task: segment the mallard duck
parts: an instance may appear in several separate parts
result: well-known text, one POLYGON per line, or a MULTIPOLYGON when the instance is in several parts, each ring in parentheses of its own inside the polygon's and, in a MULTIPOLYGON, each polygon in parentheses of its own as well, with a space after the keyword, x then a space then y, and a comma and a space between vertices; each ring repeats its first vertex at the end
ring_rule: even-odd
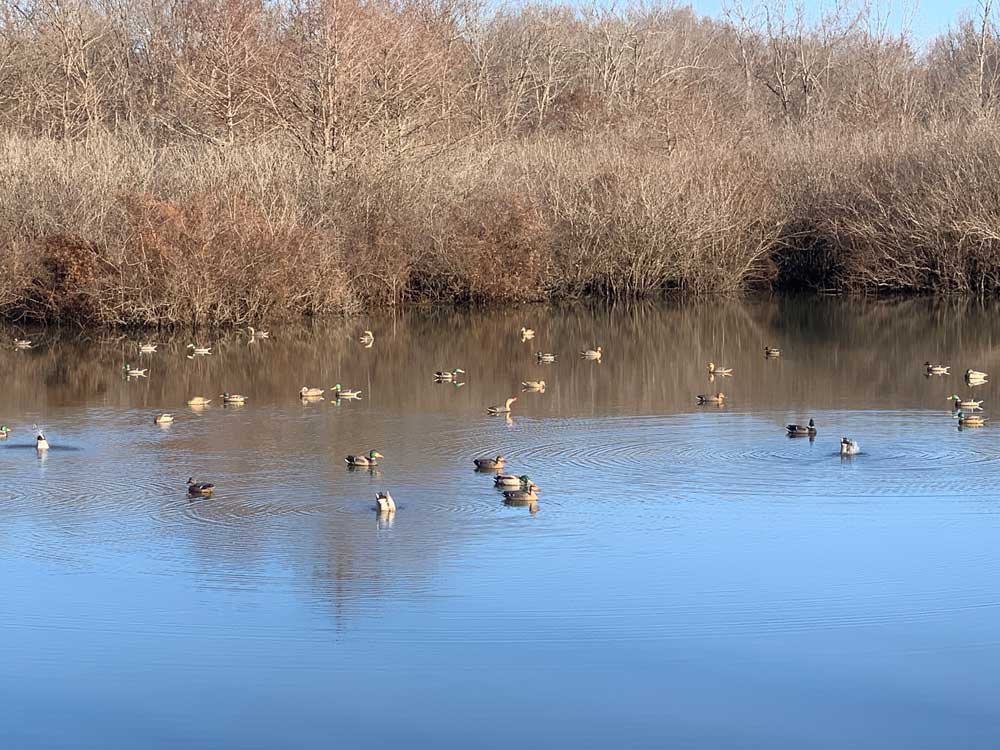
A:
POLYGON ((244 395, 238 394, 231 394, 227 392, 222 393, 220 396, 225 404, 245 404, 248 398, 244 395))
POLYGON ((299 392, 301 398, 305 399, 322 397, 326 389, 312 388, 303 386, 299 392))
POLYGON ((339 383, 338 383, 330 389, 335 399, 344 399, 348 400, 353 399, 361 399, 362 390, 343 389, 339 383))
POLYGON ((705 395, 700 393, 697 397, 697 404, 703 404, 712 403, 721 404, 725 401, 726 395, 721 391, 713 395, 711 394, 705 395))
POLYGON ((840 444, 840 456, 853 456, 860 453, 860 446, 858 442, 845 437, 843 437, 840 444))
POLYGON ((504 405, 489 406, 486 413, 493 415, 507 414, 511 412, 511 406, 517 399, 517 397, 511 397, 506 400, 504 405))
POLYGON ((597 345, 596 349, 592 349, 582 350, 579 355, 585 359, 592 360, 601 360, 602 356, 602 347, 597 345))
POLYGON ((534 391, 541 392, 545 390, 546 387, 545 380, 539 381, 522 381, 521 385, 523 391, 534 391))
POLYGON ((535 483, 529 482, 524 489, 510 490, 503 492, 505 502, 514 503, 525 503, 532 502, 537 500, 540 489, 535 483))
POLYGON ((127 363, 123 365, 123 369, 126 373, 127 377, 147 377, 148 368, 136 368, 127 363))
POLYGON ((924 365, 927 375, 943 375, 950 374, 950 366, 938 365, 933 365, 930 361, 926 361, 924 365))
POLYGON ((362 467, 372 467, 377 466, 377 459, 385 457, 377 451, 371 450, 367 456, 361 455, 349 455, 344 459, 349 466, 362 467))
POLYGON ((373 332, 369 330, 365 330, 359 340, 361 343, 367 347, 371 347, 373 345, 375 338, 373 332))
POLYGON ((211 347, 207 347, 197 346, 194 344, 188 344, 187 349, 191 350, 191 355, 188 355, 193 357, 195 355, 202 356, 211 355, 211 347))
POLYGON ((159 425, 172 423, 174 419, 173 415, 169 413, 164 413, 157 415, 154 419, 154 423, 159 425))
POLYGON ((494 486, 500 488, 508 487, 519 488, 526 488, 530 480, 528 476, 524 475, 520 476, 500 474, 495 479, 494 486))
POLYGON ((0 439, 6 439, 11 432, 11 428, 5 424, 0 424, 0 439))
POLYGON ((807 425, 790 424, 786 426, 786 430, 789 436, 814 436, 817 432, 814 421, 811 417, 807 425))
POLYGON ((520 332, 520 336, 522 341, 526 341, 535 338, 535 330, 524 327, 521 327, 520 332))
POLYGON ((45 437, 42 432, 39 431, 36 438, 36 449, 41 452, 42 451, 47 451, 50 447, 49 443, 45 437))
POLYGON ((966 370, 964 377, 968 380, 985 380, 988 378, 988 374, 985 372, 975 370, 970 368, 966 370))
POLYGON ((714 362, 709 362, 707 366, 708 371, 711 375, 726 376, 730 376, 733 372, 733 368, 720 367, 716 366, 714 362))
POLYGON ((269 331, 263 330, 256 330, 253 326, 249 326, 246 328, 252 339, 264 339, 269 338, 269 331))
POLYGON ((439 382, 457 382, 459 378, 459 375, 465 374, 464 370, 460 368, 456 368, 451 371, 438 371, 434 373, 434 379, 439 382))
POLYGON ((948 400, 952 401, 954 409, 968 409, 972 410, 977 409, 981 409, 982 400, 978 400, 978 401, 970 399, 964 400, 956 394, 951 395, 948 400))
POLYGON ((985 417, 980 415, 966 414, 962 411, 960 411, 955 415, 957 419, 959 426, 966 427, 981 427, 985 425, 985 417))
POLYGON ((395 513, 396 507, 394 500, 389 492, 378 492, 376 495, 376 510, 380 513, 395 513))
POLYGON ((505 464, 505 460, 504 456, 498 454, 496 457, 476 458, 473 461, 477 469, 484 470, 501 470, 505 464))
POLYGON ((33 345, 31 340, 14 338, 14 348, 18 350, 24 350, 32 348, 33 345))
POLYGON ((203 482, 194 482, 193 477, 189 477, 187 481, 188 494, 192 496, 210 496, 213 494, 215 485, 211 483, 203 482))
POLYGON ((153 353, 157 351, 158 344, 154 343, 140 343, 138 348, 140 353, 153 353))
POLYGON ((782 351, 778 348, 773 348, 765 345, 764 349, 765 357, 768 358, 775 358, 780 357, 782 351))
POLYGON ((541 363, 555 363, 557 358, 555 354, 551 353, 547 353, 539 351, 535 355, 537 361, 541 363))
POLYGON ((212 400, 201 396, 195 396, 187 401, 187 405, 192 406, 204 406, 209 404, 212 400))

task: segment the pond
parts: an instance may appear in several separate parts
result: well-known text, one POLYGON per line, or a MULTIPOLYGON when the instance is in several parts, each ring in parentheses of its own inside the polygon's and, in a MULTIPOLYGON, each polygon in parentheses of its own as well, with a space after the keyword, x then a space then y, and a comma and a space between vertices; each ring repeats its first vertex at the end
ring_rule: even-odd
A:
POLYGON ((138 354, 141 335, 3 328, 1 418, 13 431, 0 445, 1 730, 11 748, 185 747, 695 748, 994 747, 999 734, 1000 498, 1000 426, 989 421, 996 388, 962 381, 966 367, 1000 374, 1000 308, 970 304, 782 298, 746 301, 489 311, 415 310, 335 323, 272 329, 265 341, 241 333, 159 336, 155 354, 138 354), (529 476, 541 488, 537 502, 509 505, 471 459, 500 453, 509 473, 529 476), (984 400, 985 428, 959 429, 948 396, 984 400), (384 454, 375 470, 350 470, 343 458, 372 450, 384 454), (787 437, 786 423, 816 422, 816 439, 787 437), (377 491, 391 491, 398 510, 389 517, 374 511, 377 491), (217 485, 210 498, 188 497, 187 477, 217 485), (842 435, 859 441, 862 453, 848 460, 837 455, 842 435), (463 368, 462 385, 434 382, 434 371, 463 368), (359 400, 331 399, 333 384, 362 390, 359 400), (951 366, 951 375, 927 377, 926 360, 951 366), (222 405, 224 390, 249 397, 241 408, 222 405), (326 389, 323 400, 301 401, 302 386, 326 389), (38 454, 32 424, 43 430, 52 448, 38 454), (696 405, 696 395, 721 392, 725 403, 696 405), (486 413, 516 395, 509 418, 486 413), (708 361, 735 371, 709 382, 708 361), (213 348, 209 356, 187 356, 189 342, 213 348), (147 377, 125 378, 125 362, 148 370, 147 377), (583 360, 578 351, 600 345, 601 361, 583 360), (545 380, 545 392, 521 391, 526 380, 545 380), (32 350, 14 351, 14 336, 33 339, 32 350), (202 410, 185 405, 196 394, 213 400, 202 410), (557 354, 555 363, 537 363, 537 350, 557 354), (168 427, 153 424, 161 411, 176 417, 168 427), (371 347, 358 341, 364 328, 375 333, 371 347), (764 346, 781 347, 781 357, 765 358, 764 346), (538 332, 522 342, 522 325, 538 332))

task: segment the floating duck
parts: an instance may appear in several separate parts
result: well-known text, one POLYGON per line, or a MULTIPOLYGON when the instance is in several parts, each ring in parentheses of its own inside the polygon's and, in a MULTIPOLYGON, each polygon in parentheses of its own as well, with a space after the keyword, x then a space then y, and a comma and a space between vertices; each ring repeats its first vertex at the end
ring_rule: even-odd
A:
POLYGON ((189 495, 194 496, 201 496, 205 497, 213 495, 215 484, 204 482, 194 482, 193 477, 189 477, 187 481, 187 490, 189 495))
POLYGON ((530 481, 529 477, 525 475, 520 476, 499 474, 495 479, 494 486, 500 488, 508 487, 517 488, 526 488, 530 481))
POLYGON ((373 344, 375 339, 373 332, 369 330, 365 330, 359 340, 366 348, 370 348, 373 344))
POLYGON ((967 369, 964 376, 966 380, 985 380, 989 377, 988 373, 980 371, 975 370, 970 368, 971 369, 967 369))
POLYGON ((728 376, 733 375, 733 369, 729 368, 716 366, 714 362, 709 362, 707 366, 708 371, 711 375, 728 376))
POLYGON ((246 395, 236 394, 232 394, 225 392, 219 396, 225 404, 241 405, 246 403, 247 399, 246 395))
POLYGON ((5 424, 0 424, 0 439, 6 439, 11 432, 11 428, 5 424))
POLYGON ((964 400, 955 393, 947 399, 952 401, 954 409, 971 409, 969 410, 981 409, 982 400, 977 401, 972 399, 964 400))
POLYGON ((191 355, 188 357, 199 356, 206 356, 211 354, 211 347, 207 347, 197 346, 194 344, 189 344, 186 348, 191 350, 191 355))
POLYGON ((257 330, 252 326, 248 326, 247 330, 250 335, 252 339, 265 339, 269 338, 269 331, 265 330, 257 330))
POLYGON ((773 348, 765 345, 764 349, 765 357, 768 358, 775 358, 780 357, 782 351, 778 348, 773 348))
POLYGON ((33 345, 31 340, 14 338, 14 348, 18 350, 22 350, 31 349, 33 345))
POLYGON ((546 387, 545 380, 539 381, 522 381, 521 385, 523 391, 543 392, 546 387))
POLYGON ((390 493, 386 492, 378 492, 376 496, 376 510, 380 513, 396 513, 396 505, 390 493))
POLYGON ((377 466, 377 459, 385 457, 377 451, 371 450, 367 456, 361 455, 349 455, 344 459, 349 466, 360 467, 372 467, 377 466))
POLYGON ((160 425, 172 423, 174 419, 173 415, 169 413, 164 413, 157 415, 154 419, 154 423, 160 425))
POLYGON ((697 397, 697 404, 705 404, 710 403, 721 404, 726 400, 726 395, 721 391, 713 395, 711 394, 705 395, 700 393, 697 397))
POLYGON ((480 458, 472 459, 477 469, 484 470, 501 470, 505 464, 505 460, 504 456, 498 454, 497 456, 490 458, 480 458))
POLYGON ((303 386, 299 392, 301 398, 305 399, 322 397, 325 391, 324 389, 312 388, 303 386))
POLYGON ((43 434, 43 433, 39 431, 36 438, 36 447, 37 451, 41 452, 49 450, 50 447, 49 443, 43 434))
POLYGON ((552 363, 556 362, 557 356, 553 353, 547 353, 539 351, 535 353, 536 360, 540 363, 552 363))
POLYGON ((511 406, 517 399, 517 397, 511 397, 505 400, 504 405, 489 406, 486 412, 491 415, 509 414, 511 411, 511 406))
POLYGON ((138 348, 140 353, 156 353, 158 344, 154 343, 140 343, 138 348))
POLYGON ((529 482, 524 489, 510 490, 503 492, 505 502, 510 503, 527 503, 537 501, 540 489, 535 483, 529 482))
POLYGON ((962 411, 959 411, 956 415, 960 427, 981 427, 985 425, 985 419, 982 415, 966 414, 962 411))
POLYGON ((943 375, 950 374, 950 366, 938 365, 933 365, 930 361, 926 361, 924 365, 927 375, 943 375))
POLYGON ((520 336, 522 341, 532 340, 536 335, 534 330, 524 327, 520 328, 520 336))
POLYGON ((187 405, 192 406, 204 406, 209 404, 212 400, 201 396, 195 396, 187 401, 187 405))
POLYGON ((602 348, 603 347, 599 346, 594 349, 589 349, 580 351, 580 356, 585 359, 599 361, 602 357, 602 348))
POLYGON ((459 375, 465 374, 464 370, 460 368, 456 368, 451 371, 438 371, 434 373, 434 379, 439 382, 457 382, 459 379, 459 375))
POLYGON ((343 389, 339 383, 330 388, 335 399, 346 399, 348 400, 361 398, 362 391, 360 390, 343 389))
POLYGON ((123 365, 123 369, 126 373, 127 377, 147 377, 148 368, 136 368, 126 363, 123 365))
POLYGON ((840 444, 840 456, 853 456, 860 453, 860 446, 858 442, 845 437, 843 437, 840 444))
POLYGON ((817 432, 814 421, 811 417, 807 425, 790 424, 786 426, 786 430, 789 436, 815 436, 817 432))

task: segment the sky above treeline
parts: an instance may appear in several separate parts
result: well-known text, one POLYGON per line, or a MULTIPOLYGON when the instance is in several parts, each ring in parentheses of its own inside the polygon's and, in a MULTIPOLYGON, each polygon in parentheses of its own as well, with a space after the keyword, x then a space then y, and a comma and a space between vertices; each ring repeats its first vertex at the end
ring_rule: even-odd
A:
MULTIPOLYGON (((981 0, 889 0, 875 0, 876 5, 889 10, 895 27, 899 28, 905 17, 909 22, 909 28, 916 42, 925 42, 945 31, 962 17, 974 14, 981 0)), ((689 4, 699 13, 722 17, 727 0, 688 0, 689 4)), ((818 14, 835 6, 835 0, 803 0, 805 7, 812 13, 818 14)), ((790 7, 793 0, 789 0, 790 7)))

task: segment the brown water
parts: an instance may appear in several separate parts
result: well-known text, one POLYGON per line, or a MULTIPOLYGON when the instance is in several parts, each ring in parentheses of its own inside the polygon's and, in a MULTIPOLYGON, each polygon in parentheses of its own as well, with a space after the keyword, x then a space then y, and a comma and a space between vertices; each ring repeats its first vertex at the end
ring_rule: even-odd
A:
POLYGON ((265 342, 237 334, 199 336, 214 354, 186 359, 188 335, 161 338, 157 354, 137 355, 138 337, 6 328, 37 342, 30 352, 0 351, 0 419, 14 431, 0 446, 2 732, 11 747, 170 747, 593 747, 994 747, 1000 730, 997 708, 1000 609, 997 427, 958 430, 946 398, 953 392, 997 403, 993 384, 969 389, 960 376, 967 366, 1000 374, 1000 317, 992 306, 779 299, 761 302, 495 312, 419 311, 329 325, 275 329, 265 342), (508 507, 470 459, 500 452, 543 488, 537 507, 508 507), (361 401, 299 401, 298 389, 337 383, 363 390, 361 401), (342 457, 373 448, 386 455, 377 472, 348 470, 342 457), (812 417, 820 427, 816 440, 786 438, 783 426, 812 417), (190 500, 184 490, 188 475, 217 484, 214 498, 190 500), (376 516, 373 494, 390 489, 400 509, 391 520, 376 516), (836 453, 841 434, 859 440, 863 454, 843 462, 836 453), (462 387, 432 382, 435 369, 465 368, 462 387), (486 416, 485 408, 517 393, 512 419, 486 416), (724 407, 695 405, 694 395, 720 390, 730 396, 724 407), (950 363, 953 376, 925 378, 923 361, 950 363), (33 448, 35 422, 53 446, 41 459, 33 448), (708 360, 736 369, 733 377, 708 380, 708 360), (244 407, 222 408, 223 389, 250 397, 244 407), (147 379, 122 378, 124 361, 150 368, 147 379), (577 350, 600 344, 601 363, 580 360, 577 350), (539 349, 559 354, 558 363, 540 366, 531 354, 539 349), (160 411, 173 411, 177 422, 161 429, 151 422, 160 411), (526 379, 547 381, 545 393, 520 393, 526 379), (184 405, 195 394, 215 399, 204 411, 184 405), (371 349, 356 340, 365 327, 377 334, 371 349), (522 324, 538 329, 535 341, 520 342, 522 324), (783 348, 780 360, 764 359, 765 344, 783 348))

